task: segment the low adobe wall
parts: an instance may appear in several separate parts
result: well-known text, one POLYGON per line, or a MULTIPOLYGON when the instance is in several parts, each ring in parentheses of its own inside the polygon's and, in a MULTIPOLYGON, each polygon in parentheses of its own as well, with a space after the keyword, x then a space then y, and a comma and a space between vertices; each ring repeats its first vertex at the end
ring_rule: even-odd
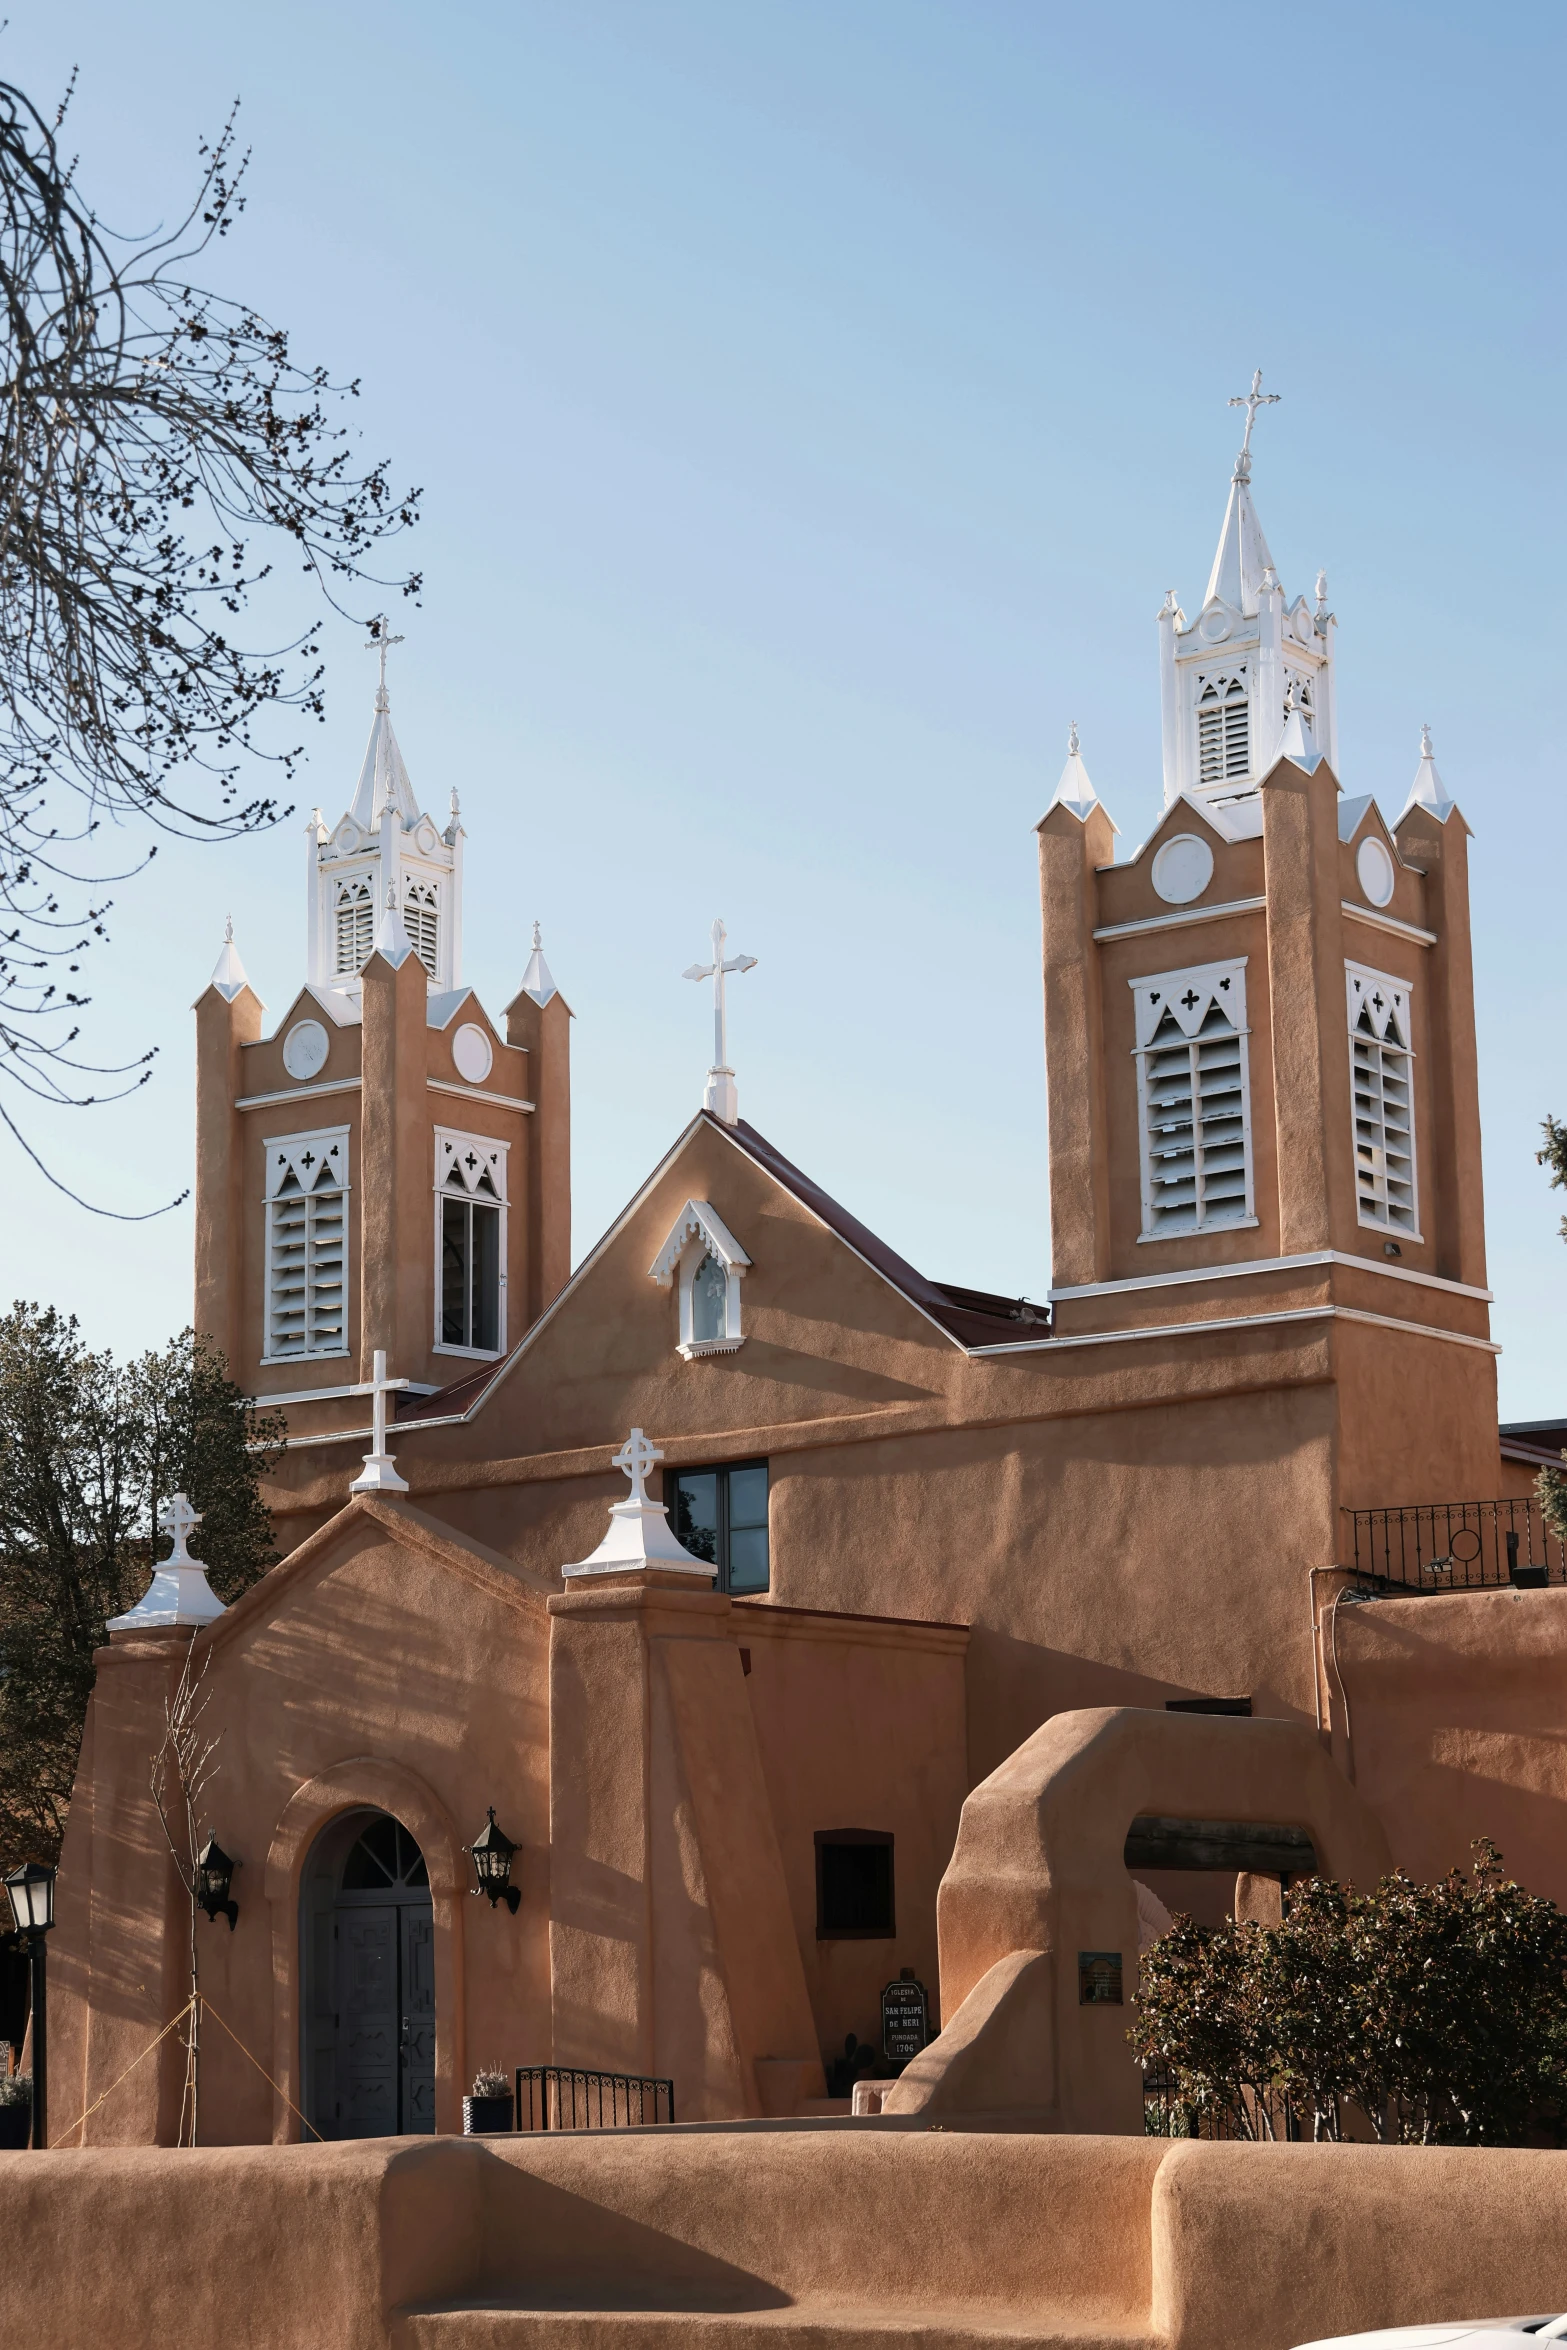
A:
POLYGON ((640 2335, 666 2343, 711 2336, 728 2350, 795 2329, 856 2344, 920 2320, 926 2350, 954 2350, 987 2325, 1060 2350, 1090 2338, 1119 2350, 1281 2350, 1318 2336, 1386 2324, 1567 2307, 1567 2155, 1551 2152, 1252 2146, 932 2131, 877 2124, 770 2124, 494 2140, 377 2141, 330 2146, 0 2155, 0 2338, 37 2349, 202 2350, 226 2340, 253 2350, 452 2350, 501 2338, 471 2304, 521 2313, 506 2341, 557 2336, 575 2349, 640 2335))

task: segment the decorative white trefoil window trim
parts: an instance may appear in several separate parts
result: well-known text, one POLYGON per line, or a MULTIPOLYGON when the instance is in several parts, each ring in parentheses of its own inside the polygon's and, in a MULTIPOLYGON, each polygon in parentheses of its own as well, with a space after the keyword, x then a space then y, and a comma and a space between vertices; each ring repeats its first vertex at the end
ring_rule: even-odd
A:
POLYGON ((1129 982, 1134 993, 1142 1228, 1139 1242, 1193 1237, 1256 1225, 1244 956, 1231 960, 1135 978, 1129 982), (1177 1169, 1180 1158, 1191 1158, 1191 1200, 1175 1201, 1169 1195, 1187 1180, 1177 1169), (1204 1034, 1215 1008, 1227 1027, 1204 1034), (1186 1054, 1185 1096, 1176 1055, 1186 1054), (1182 1127, 1191 1135, 1189 1150, 1181 1146, 1182 1127), (1170 1035, 1166 1021, 1173 1021, 1179 1044, 1170 1035), (1182 1098, 1190 1102, 1189 1114, 1182 1116, 1182 1098))
POLYGON ((743 1341, 740 1283, 752 1261, 709 1202, 689 1198, 649 1270, 650 1276, 660 1287, 672 1287, 678 1279, 680 1333, 677 1350, 686 1360, 736 1352, 743 1341), (722 1335, 699 1338, 695 1335, 696 1303, 693 1292, 698 1271, 709 1258, 721 1269, 724 1282, 722 1335))
POLYGON ((266 1138, 263 1142, 265 1222, 261 1363, 290 1362, 349 1354, 349 1128, 347 1124, 266 1138), (336 1316, 336 1332, 326 1343, 317 1343, 336 1316))
POLYGON ((1351 1117, 1356 1170, 1357 1220, 1364 1227, 1421 1242, 1413 1071, 1411 985, 1403 978, 1345 961, 1351 1083, 1351 1117), (1397 1160, 1407 1161, 1407 1178, 1393 1173, 1397 1160))

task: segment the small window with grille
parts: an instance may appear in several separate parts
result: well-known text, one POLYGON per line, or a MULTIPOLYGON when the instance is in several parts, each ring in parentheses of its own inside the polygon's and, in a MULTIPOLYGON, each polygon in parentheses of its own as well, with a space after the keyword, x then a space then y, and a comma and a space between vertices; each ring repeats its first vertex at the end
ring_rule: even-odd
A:
POLYGON ((1197 710, 1199 767, 1199 782, 1205 785, 1245 779, 1250 769, 1249 708, 1246 680, 1240 675, 1210 678, 1202 681, 1197 710))
POLYGON ((438 1129, 436 1136, 437 1248, 436 1346, 441 1350, 493 1355, 505 1346, 505 1242, 507 1146, 493 1139, 438 1129))
POLYGON ((264 1361, 347 1353, 347 1271, 348 1127, 272 1139, 266 1143, 266 1285, 264 1361))
POLYGON ((437 976, 438 924, 438 893, 436 885, 410 876, 405 883, 403 914, 405 932, 431 978, 437 976))
POLYGON ((1408 983, 1354 964, 1346 965, 1358 1218, 1362 1224, 1419 1238, 1412 1078, 1414 1061, 1408 983))
POLYGON ((360 970, 372 951, 375 927, 375 910, 373 877, 361 876, 338 885, 335 906, 335 942, 334 969, 337 976, 351 976, 360 970))
POLYGON ((1134 980, 1142 1187, 1142 1239, 1150 1240, 1255 1223, 1249 1104, 1248 1033, 1245 1009, 1245 957, 1236 961, 1134 980))

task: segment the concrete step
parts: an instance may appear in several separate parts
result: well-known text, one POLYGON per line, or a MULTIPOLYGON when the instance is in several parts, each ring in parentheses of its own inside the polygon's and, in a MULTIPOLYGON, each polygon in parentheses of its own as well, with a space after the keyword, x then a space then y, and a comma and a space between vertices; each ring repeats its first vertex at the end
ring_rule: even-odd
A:
POLYGON ((679 2350, 694 2342, 706 2350, 885 2350, 893 2342, 915 2346, 915 2350, 996 2350, 996 2345, 1028 2345, 1030 2350, 1165 2350, 1161 2338, 1151 2333, 1097 2326, 1065 2313, 847 2305, 808 2304, 756 2309, 530 2307, 471 2302, 400 2312, 393 2325, 392 2350, 679 2350))

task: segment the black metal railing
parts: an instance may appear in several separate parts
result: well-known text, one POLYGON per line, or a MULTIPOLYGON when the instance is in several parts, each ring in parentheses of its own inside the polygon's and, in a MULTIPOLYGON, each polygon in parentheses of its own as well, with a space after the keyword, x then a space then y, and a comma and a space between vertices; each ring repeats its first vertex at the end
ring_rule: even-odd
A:
POLYGON ((1525 1589, 1567 1582, 1567 1554, 1560 1539, 1545 1525, 1537 1499, 1412 1505, 1399 1508, 1344 1511, 1352 1529, 1350 1564, 1356 1576, 1387 1595, 1512 1586, 1525 1589))
POLYGON ((673 2079, 576 2068, 541 2066, 516 2068, 514 2126, 516 2131, 608 2129, 670 2124, 674 2121, 673 2079))

